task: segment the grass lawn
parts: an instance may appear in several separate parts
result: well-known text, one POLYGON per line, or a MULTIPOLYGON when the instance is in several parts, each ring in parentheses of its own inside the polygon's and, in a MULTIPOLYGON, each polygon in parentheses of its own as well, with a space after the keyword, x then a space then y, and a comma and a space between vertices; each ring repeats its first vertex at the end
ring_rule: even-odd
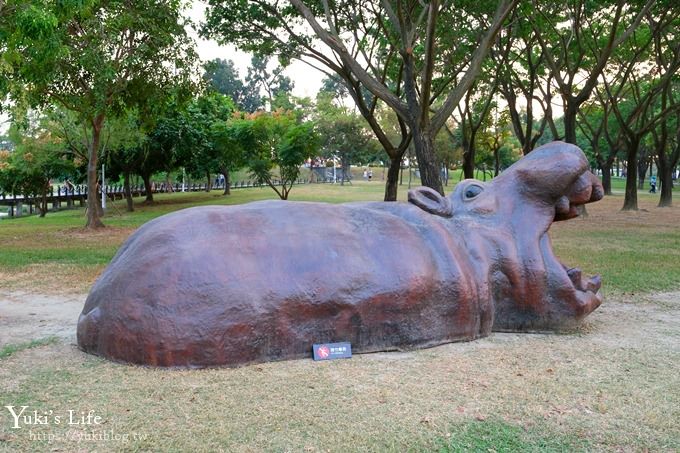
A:
MULTIPOLYGON (((189 206, 212 204, 235 204, 274 197, 273 191, 265 189, 236 189, 229 198, 216 192, 158 195, 155 205, 138 205, 135 213, 125 213, 122 200, 108 209, 105 231, 85 232, 83 210, 52 212, 46 218, 28 217, 0 222, 0 330, 0 376, 0 451, 191 451, 346 451, 350 450, 389 451, 678 451, 680 447, 680 235, 680 208, 656 208, 657 196, 640 191, 640 212, 619 212, 624 197, 618 193, 588 207, 589 217, 554 224, 551 233, 557 255, 566 263, 602 275, 605 302, 579 329, 565 334, 498 334, 470 343, 451 344, 424 350, 359 355, 350 360, 320 363, 304 360, 255 365, 234 369, 190 370, 160 370, 116 364, 82 353, 75 346, 75 321, 88 289, 122 243, 138 226, 159 215, 189 206), (12 430, 12 418, 5 405, 26 406, 49 418, 47 424, 12 430), (68 425, 68 410, 101 416, 100 424, 68 425)), ((357 181, 352 185, 306 185, 293 188, 291 199, 336 202, 382 199, 383 187, 379 172, 374 172, 374 182, 357 181)), ((401 186, 399 198, 405 200, 406 186, 401 186)))

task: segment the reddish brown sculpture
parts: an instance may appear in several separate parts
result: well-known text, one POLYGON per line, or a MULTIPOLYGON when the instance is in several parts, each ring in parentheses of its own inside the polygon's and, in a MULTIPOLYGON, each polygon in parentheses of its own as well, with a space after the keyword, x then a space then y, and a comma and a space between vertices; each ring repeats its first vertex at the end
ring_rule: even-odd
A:
POLYGON ((355 353, 426 347, 448 342, 470 340, 488 335, 492 330, 513 331, 545 330, 571 326, 600 305, 600 278, 583 279, 579 270, 564 267, 553 254, 547 231, 553 221, 576 217, 578 206, 602 198, 603 190, 579 148, 557 141, 535 150, 488 184, 469 179, 457 185, 455 191, 445 198, 427 187, 409 191, 409 203, 352 203, 340 205, 268 201, 236 206, 197 207, 168 214, 145 224, 128 239, 93 287, 78 322, 78 345, 85 351, 119 361, 158 366, 206 367, 308 357, 313 343, 350 341, 355 353))

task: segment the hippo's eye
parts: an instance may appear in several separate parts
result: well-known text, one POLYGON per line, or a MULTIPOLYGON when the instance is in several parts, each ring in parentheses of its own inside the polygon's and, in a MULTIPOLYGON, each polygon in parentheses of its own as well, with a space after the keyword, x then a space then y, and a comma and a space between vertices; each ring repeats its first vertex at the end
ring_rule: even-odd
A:
POLYGON ((483 190, 484 189, 480 186, 476 185, 471 185, 465 190, 464 195, 465 199, 471 199, 475 197, 480 194, 483 190))

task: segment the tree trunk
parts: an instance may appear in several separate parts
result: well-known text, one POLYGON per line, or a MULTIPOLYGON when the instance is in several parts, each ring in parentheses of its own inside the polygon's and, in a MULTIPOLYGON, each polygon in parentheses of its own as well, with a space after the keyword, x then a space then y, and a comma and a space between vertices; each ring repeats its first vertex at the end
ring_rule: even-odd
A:
MULTIPOLYGON (((570 103, 564 113, 564 119, 565 135, 564 142, 576 145, 576 135, 578 107, 574 108, 570 103)), ((583 217, 589 216, 585 205, 580 205, 578 211, 580 216, 583 217)))
POLYGON ((206 192, 210 192, 212 188, 211 179, 211 175, 209 171, 206 172, 207 178, 207 182, 205 190, 206 192))
POLYGON ((134 212, 134 205, 130 187, 130 172, 125 170, 124 175, 124 194, 126 199, 127 205, 127 212, 134 212))
POLYGON ((153 196, 150 178, 152 176, 150 175, 144 175, 143 173, 142 177, 145 188, 146 195, 145 202, 152 203, 154 202, 153 196))
POLYGON ((475 160, 475 150, 474 146, 471 141, 463 154, 463 174, 466 179, 474 178, 475 160))
MULTIPOLYGON (((494 177, 498 177, 500 170, 500 148, 496 148, 495 150, 494 148, 494 177)), ((528 154, 529 150, 525 155, 528 154)))
POLYGON ((287 200, 290 190, 292 188, 292 184, 290 188, 288 188, 288 190, 285 183, 282 179, 281 184, 282 187, 280 193, 280 198, 283 200, 287 200))
POLYGON ((661 159, 659 159, 658 179, 661 185, 660 196, 658 207, 672 207, 672 178, 673 170, 671 166, 661 164, 661 159))
POLYGON ((638 190, 644 190, 644 184, 646 177, 647 170, 650 168, 648 161, 646 157, 638 160, 637 166, 638 174, 638 190))
POLYGON ((568 106, 564 113, 565 142, 576 145, 576 122, 578 111, 577 109, 573 109, 568 106))
POLYGON ((637 159, 639 142, 629 143, 627 154, 626 181, 624 204, 621 210, 638 210, 637 195, 637 166, 635 163, 637 159))
POLYGON ((47 185, 46 185, 43 190, 41 198, 38 204, 39 208, 39 217, 44 218, 47 212, 47 185))
MULTIPOLYGON (((92 121, 92 139, 89 144, 88 155, 87 178, 88 195, 87 198, 87 219, 85 227, 91 229, 103 228, 104 226, 101 220, 103 213, 97 189, 98 174, 97 173, 99 144, 100 144, 101 131, 104 120, 104 115, 100 114, 92 121)), ((103 185, 100 189, 104 190, 103 185)))
POLYGON ((226 167, 222 167, 221 172, 224 177, 224 183, 225 185, 223 195, 230 195, 230 173, 228 168, 226 167))
POLYGON ((397 201, 397 195, 399 180, 399 175, 401 164, 402 157, 400 156, 398 157, 391 157, 385 185, 385 192, 384 201, 397 201))
MULTIPOLYGON (((341 163, 342 173, 341 182, 341 186, 344 186, 345 179, 346 180, 351 183, 350 179, 349 178, 350 167, 350 163, 349 159, 347 155, 344 155, 344 157, 341 157, 341 163)), ((385 168, 383 164, 383 179, 384 181, 385 173, 385 168)))
POLYGON ((607 165, 606 163, 601 163, 600 168, 602 172, 602 183, 605 195, 612 195, 611 186, 611 165, 607 165))
POLYGON ((414 131, 413 137, 414 139, 414 145, 420 173, 421 183, 424 186, 429 187, 443 195, 444 195, 443 188, 435 156, 433 139, 432 134, 426 130, 424 131, 414 131))

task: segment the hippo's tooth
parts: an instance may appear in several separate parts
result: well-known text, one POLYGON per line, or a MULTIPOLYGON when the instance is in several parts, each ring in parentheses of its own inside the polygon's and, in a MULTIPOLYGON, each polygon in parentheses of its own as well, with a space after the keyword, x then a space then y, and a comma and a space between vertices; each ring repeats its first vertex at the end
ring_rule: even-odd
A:
POLYGON ((582 279, 582 273, 580 269, 578 268, 572 268, 566 271, 570 279, 574 285, 577 289, 583 290, 582 279))
POLYGON ((570 203, 569 199, 565 196, 562 196, 557 202, 555 206, 556 213, 565 215, 569 213, 570 211, 570 203))
POLYGON ((600 288, 601 286, 601 278, 599 275, 595 275, 589 279, 586 286, 586 290, 596 293, 600 288))

